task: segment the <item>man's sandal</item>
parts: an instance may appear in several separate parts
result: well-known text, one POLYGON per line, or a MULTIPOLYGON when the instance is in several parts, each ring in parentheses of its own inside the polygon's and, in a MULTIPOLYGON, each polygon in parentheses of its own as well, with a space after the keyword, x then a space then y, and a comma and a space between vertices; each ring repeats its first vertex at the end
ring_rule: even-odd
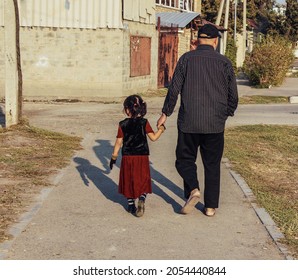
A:
POLYGON ((192 212, 198 202, 199 202, 200 198, 200 192, 199 190, 195 190, 190 196, 188 200, 187 200, 185 204, 182 208, 181 210, 181 214, 188 214, 192 212))
POLYGON ((211 217, 215 215, 215 208, 205 208, 205 215, 209 217, 211 217))

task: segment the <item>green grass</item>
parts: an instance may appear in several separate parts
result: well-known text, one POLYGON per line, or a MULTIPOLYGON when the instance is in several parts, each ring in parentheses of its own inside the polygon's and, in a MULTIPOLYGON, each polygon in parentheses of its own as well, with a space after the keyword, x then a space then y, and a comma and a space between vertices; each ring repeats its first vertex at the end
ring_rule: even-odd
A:
POLYGON ((239 98, 239 104, 282 104, 289 103, 289 98, 285 96, 268 96, 254 95, 252 96, 243 96, 239 98))
POLYGON ((288 244, 296 257, 298 256, 298 152, 298 127, 292 126, 262 125, 252 125, 226 129, 226 135, 225 155, 231 162, 234 170, 241 174, 248 184, 254 193, 259 204, 267 210, 285 236, 284 242, 288 244))

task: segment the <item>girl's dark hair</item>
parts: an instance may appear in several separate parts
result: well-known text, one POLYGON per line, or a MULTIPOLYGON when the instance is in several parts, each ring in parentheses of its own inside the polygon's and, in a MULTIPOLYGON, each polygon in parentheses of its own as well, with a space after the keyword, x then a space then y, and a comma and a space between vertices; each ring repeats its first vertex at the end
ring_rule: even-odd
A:
POLYGON ((146 115, 147 111, 147 105, 139 95, 133 95, 129 96, 125 99, 123 104, 124 108, 124 110, 128 110, 131 114, 131 117, 134 118, 140 116, 142 117, 146 115))

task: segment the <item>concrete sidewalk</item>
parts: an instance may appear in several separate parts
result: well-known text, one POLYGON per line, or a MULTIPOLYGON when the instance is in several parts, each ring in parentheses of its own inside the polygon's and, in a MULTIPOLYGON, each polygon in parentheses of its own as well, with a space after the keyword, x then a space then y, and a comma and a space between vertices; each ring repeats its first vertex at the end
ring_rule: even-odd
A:
POLYGON ((249 86, 249 84, 248 80, 239 80, 237 81, 238 85, 239 96, 242 96, 247 95, 245 96, 254 95, 275 96, 287 96, 289 97, 294 96, 298 96, 298 78, 293 78, 287 77, 284 82, 282 86, 278 87, 265 88, 259 89, 252 87, 249 86))
MULTIPOLYGON (((122 104, 107 104, 85 103, 63 104, 25 103, 24 110, 32 125, 83 137, 83 149, 77 152, 67 168, 63 169, 53 180, 54 187, 43 192, 38 201, 11 230, 15 238, 0 245, 0 259, 7 259, 129 259, 208 259, 212 260, 223 259, 284 259, 288 257, 286 249, 278 247, 273 239, 280 237, 279 233, 264 209, 260 209, 254 204, 253 197, 242 178, 230 170, 227 162, 223 159, 220 207, 213 218, 206 217, 202 212, 203 204, 200 203, 195 211, 188 215, 181 215, 179 212, 184 203, 182 185, 182 181, 175 169, 176 122, 177 112, 167 120, 167 129, 158 142, 150 143, 151 172, 153 183, 153 193, 147 197, 145 216, 137 218, 125 212, 126 199, 117 193, 120 159, 111 173, 108 166, 114 143, 118 121, 123 119, 122 104), (267 231, 273 232, 273 238, 267 231)), ((154 127, 164 98, 151 98, 147 100, 148 106, 147 117, 154 127)), ((204 191, 202 165, 198 159, 201 188, 204 191)))

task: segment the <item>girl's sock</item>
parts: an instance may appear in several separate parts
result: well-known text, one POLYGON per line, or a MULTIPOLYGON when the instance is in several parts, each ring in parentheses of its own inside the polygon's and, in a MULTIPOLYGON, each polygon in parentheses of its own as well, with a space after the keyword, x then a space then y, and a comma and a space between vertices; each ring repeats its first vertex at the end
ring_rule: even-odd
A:
POLYGON ((133 205, 135 201, 133 198, 127 198, 128 204, 129 205, 133 205))
POLYGON ((139 200, 144 201, 144 203, 147 195, 147 193, 143 193, 139 198, 139 200))
POLYGON ((129 198, 127 199, 128 203, 128 207, 127 211, 131 213, 135 213, 136 212, 135 199, 131 198, 129 198))

